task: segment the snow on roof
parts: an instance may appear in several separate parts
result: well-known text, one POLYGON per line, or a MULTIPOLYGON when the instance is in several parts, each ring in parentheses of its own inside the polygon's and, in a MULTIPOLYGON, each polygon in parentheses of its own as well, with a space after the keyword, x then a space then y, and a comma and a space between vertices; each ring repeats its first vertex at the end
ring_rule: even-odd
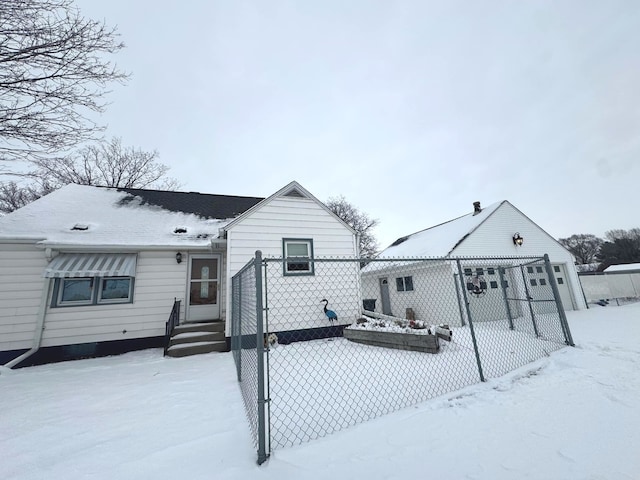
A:
POLYGON ((211 239, 218 238, 218 230, 233 219, 208 219, 194 214, 171 211, 156 205, 151 205, 129 192, 116 189, 70 184, 0 219, 0 239, 40 238, 43 245, 87 245, 132 246, 203 247, 209 245, 211 239))
POLYGON ((612 265, 603 270, 606 273, 618 272, 629 271, 633 271, 637 270, 640 271, 640 263, 632 263, 628 264, 624 264, 612 265))
POLYGON ((483 208, 480 213, 475 214, 471 213, 398 239, 389 247, 379 254, 378 258, 410 258, 445 257, 449 255, 457 245, 473 231, 505 201, 501 201, 483 208))

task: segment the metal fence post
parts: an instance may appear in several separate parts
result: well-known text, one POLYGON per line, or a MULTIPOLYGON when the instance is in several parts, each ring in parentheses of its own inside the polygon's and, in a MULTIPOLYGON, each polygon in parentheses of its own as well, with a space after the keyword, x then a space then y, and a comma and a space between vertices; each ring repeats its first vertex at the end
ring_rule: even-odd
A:
POLYGON ((514 328, 513 319, 506 290, 507 287, 505 282, 504 273, 505 272, 504 267, 499 266, 498 269, 500 285, 502 291, 509 323, 510 329, 513 330, 514 328))
POLYGON ((570 331, 565 311, 564 310, 555 278, 548 254, 544 254, 544 259, 545 267, 555 300, 558 312, 566 343, 571 346, 575 346, 570 331))
POLYGON ((472 339, 479 373, 480 379, 482 382, 486 382, 483 372, 476 338, 468 300, 466 291, 466 287, 464 283, 464 279, 463 272, 460 260, 458 258, 457 262, 458 272, 461 284, 462 294, 464 301, 472 339))
POLYGON ((258 464, 264 463, 268 456, 266 452, 267 435, 266 426, 266 418, 265 379, 264 344, 263 321, 263 299, 262 276, 262 252, 258 250, 255 257, 254 264, 255 269, 256 307, 256 325, 257 329, 256 338, 258 387, 257 398, 258 406, 257 410, 258 416, 258 464))
POLYGON ((238 350, 237 356, 238 360, 237 363, 238 379, 239 383, 242 379, 241 371, 242 373, 242 341, 243 343, 242 334, 242 282, 239 276, 236 281, 237 296, 237 303, 238 307, 237 311, 236 336, 236 347, 238 350))

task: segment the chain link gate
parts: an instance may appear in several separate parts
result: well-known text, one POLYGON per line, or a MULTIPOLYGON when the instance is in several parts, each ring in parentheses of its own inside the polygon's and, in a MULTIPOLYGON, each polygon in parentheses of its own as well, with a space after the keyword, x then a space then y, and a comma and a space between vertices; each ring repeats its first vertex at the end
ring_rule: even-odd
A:
POLYGON ((548 258, 507 258, 313 259, 312 275, 286 275, 286 258, 262 258, 258 251, 256 257, 232 279, 232 348, 250 424, 258 450, 258 463, 265 461, 272 449, 296 445, 420 402, 507 373, 573 343, 548 258))

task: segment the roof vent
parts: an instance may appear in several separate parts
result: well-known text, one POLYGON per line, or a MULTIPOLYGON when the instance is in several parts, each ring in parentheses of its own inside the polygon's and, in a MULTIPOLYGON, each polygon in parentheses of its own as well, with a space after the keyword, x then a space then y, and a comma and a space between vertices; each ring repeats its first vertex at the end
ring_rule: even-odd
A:
POLYGON ((71 230, 78 231, 85 231, 89 229, 89 226, 85 224, 75 224, 71 229, 71 230))
POLYGON ((286 197, 301 198, 305 198, 307 197, 298 190, 299 189, 293 188, 292 189, 285 193, 284 196, 286 197))
POLYGON ((480 201, 475 201, 477 202, 473 202, 474 212, 473 214, 475 215, 481 212, 482 210, 480 201))
POLYGON ((187 233, 187 228, 185 227, 177 227, 176 229, 175 227, 174 233, 178 234, 182 234, 187 233))

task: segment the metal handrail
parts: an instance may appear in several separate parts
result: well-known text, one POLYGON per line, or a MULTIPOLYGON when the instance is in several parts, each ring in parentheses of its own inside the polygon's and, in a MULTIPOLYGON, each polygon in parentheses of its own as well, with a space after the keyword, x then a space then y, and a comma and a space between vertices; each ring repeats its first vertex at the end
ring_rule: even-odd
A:
POLYGON ((179 314, 180 316, 180 307, 181 301, 174 298, 174 303, 169 317, 166 323, 165 331, 164 354, 166 357, 171 337, 175 327, 179 325, 180 321, 179 314))

